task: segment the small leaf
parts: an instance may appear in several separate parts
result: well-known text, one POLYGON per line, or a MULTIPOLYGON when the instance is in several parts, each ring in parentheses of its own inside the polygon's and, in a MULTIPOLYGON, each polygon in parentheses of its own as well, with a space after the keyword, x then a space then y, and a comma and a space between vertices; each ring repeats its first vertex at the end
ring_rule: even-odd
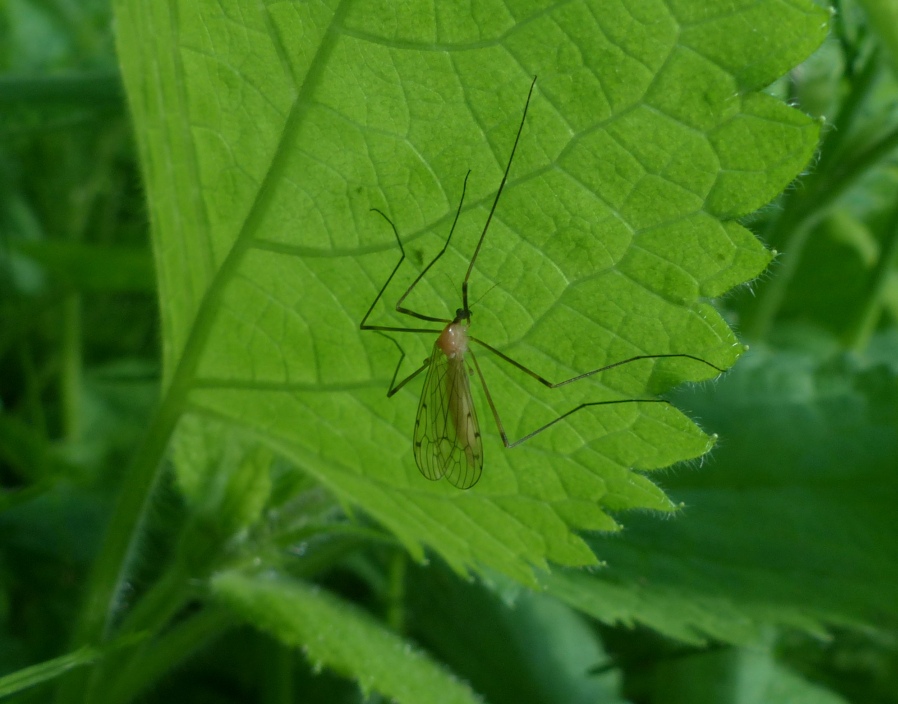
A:
POLYGON ((222 537, 228 537, 252 525, 257 519, 266 505, 271 489, 270 468, 272 457, 270 450, 231 431, 216 421, 188 414, 182 420, 176 435, 175 458, 183 469, 178 476, 180 487, 196 513, 201 514, 205 520, 215 522, 222 537))
POLYGON ((212 581, 213 592, 218 597, 249 622, 266 631, 286 645, 300 647, 313 667, 325 666, 346 677, 357 680, 364 692, 376 691, 396 702, 414 704, 427 701, 436 704, 481 702, 479 697, 421 652, 356 607, 317 588, 303 583, 270 576, 248 576, 230 572, 217 575, 212 581))

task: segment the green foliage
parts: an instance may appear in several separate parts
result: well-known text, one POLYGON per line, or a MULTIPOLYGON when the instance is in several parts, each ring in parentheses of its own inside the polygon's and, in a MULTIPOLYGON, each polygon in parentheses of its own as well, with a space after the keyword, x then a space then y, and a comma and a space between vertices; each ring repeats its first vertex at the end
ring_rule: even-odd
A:
POLYGON ((466 703, 480 701, 474 693, 419 652, 412 650, 407 642, 368 615, 319 590, 296 581, 248 577, 232 573, 221 573, 211 583, 214 594, 247 620, 271 632, 286 645, 301 647, 316 669, 327 666, 342 674, 359 679, 359 686, 366 697, 374 690, 391 697, 394 701, 411 703, 424 701, 466 703), (370 663, 363 673, 359 669, 359 662, 370 663))
POLYGON ((897 701, 898 537, 890 508, 898 443, 898 319, 896 172, 894 3, 841 3, 835 16, 807 0, 473 3, 461 10, 450 3, 115 3, 117 62, 112 59, 111 10, 99 0, 77 6, 22 0, 0 9, 0 228, 0 696, 61 703, 183 700, 342 701, 637 702, 897 701), (509 179, 470 279, 474 335, 554 382, 636 355, 688 353, 730 372, 685 357, 635 361, 552 391, 477 346, 473 348, 509 437, 517 439, 587 401, 643 399, 579 411, 513 450, 504 450, 478 378, 473 383, 487 457, 482 481, 467 493, 420 476, 410 450, 420 378, 388 400, 385 393, 402 349, 399 379, 421 365, 440 326, 397 314, 392 306, 445 243, 468 169, 472 170, 449 249, 406 300, 407 307, 443 319, 461 305, 459 287, 499 185, 534 74, 536 88, 509 179), (371 315, 377 325, 434 329, 434 335, 360 332, 358 324, 400 257, 395 238, 375 207, 395 221, 408 257, 371 315))
POLYGON ((679 639, 698 642, 704 637, 746 644, 756 642, 772 621, 824 635, 824 623, 865 624, 879 620, 898 621, 893 585, 898 581, 898 550, 895 546, 892 498, 898 486, 893 468, 896 444, 898 371, 893 359, 887 364, 846 359, 806 329, 801 334, 805 348, 773 353, 769 348, 753 350, 719 387, 678 396, 699 418, 714 415, 722 436, 730 440, 717 449, 704 471, 673 476, 665 484, 688 508, 671 525, 636 515, 628 522, 627 540, 594 542, 613 568, 614 579, 599 587, 597 580, 575 572, 557 572, 545 578, 545 586, 571 604, 607 622, 640 622, 679 639), (795 588, 810 583, 814 589, 795 588))

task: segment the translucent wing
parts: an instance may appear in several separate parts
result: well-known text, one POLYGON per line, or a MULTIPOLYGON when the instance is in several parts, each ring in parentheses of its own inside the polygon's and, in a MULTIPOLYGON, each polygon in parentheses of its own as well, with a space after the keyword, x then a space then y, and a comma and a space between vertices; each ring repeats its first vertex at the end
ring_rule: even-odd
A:
POLYGON ((433 349, 416 417, 414 439, 414 451, 417 465, 422 474, 430 480, 438 480, 445 476, 456 488, 467 489, 476 484, 482 474, 483 462, 482 438, 471 393, 469 375, 463 357, 448 358, 436 344, 433 349))

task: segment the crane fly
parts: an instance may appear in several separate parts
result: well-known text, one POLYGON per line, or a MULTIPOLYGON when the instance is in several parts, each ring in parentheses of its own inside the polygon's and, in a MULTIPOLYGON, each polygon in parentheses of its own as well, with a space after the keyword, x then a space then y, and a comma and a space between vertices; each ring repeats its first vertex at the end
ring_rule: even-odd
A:
POLYGON ((447 250, 461 213, 470 171, 465 176, 461 195, 451 228, 442 248, 417 276, 394 306, 398 313, 428 322, 445 324, 442 330, 429 328, 408 328, 372 325, 366 322, 407 256, 394 222, 381 209, 373 208, 391 227, 402 254, 360 323, 360 329, 386 333, 438 334, 430 355, 417 369, 397 384, 396 380, 406 353, 396 340, 385 334, 399 349, 400 356, 386 396, 391 397, 427 369, 416 416, 414 432, 414 454, 419 471, 428 479, 436 481, 444 477, 458 489, 467 489, 475 485, 482 475, 484 458, 482 437, 470 386, 470 374, 476 371, 505 448, 514 448, 584 408, 595 406, 628 403, 670 403, 665 399, 618 399, 583 403, 515 441, 509 440, 470 342, 477 344, 548 388, 558 388, 608 370, 641 360, 669 358, 683 358, 697 361, 723 373, 724 369, 693 355, 680 353, 638 355, 589 371, 559 382, 552 382, 485 342, 468 334, 472 316, 468 297, 470 277, 507 180, 523 129, 536 81, 534 76, 525 104, 522 117, 500 184, 461 285, 462 306, 451 320, 422 314, 405 307, 403 302, 447 250), (467 366, 468 358, 473 364, 473 370, 467 366))

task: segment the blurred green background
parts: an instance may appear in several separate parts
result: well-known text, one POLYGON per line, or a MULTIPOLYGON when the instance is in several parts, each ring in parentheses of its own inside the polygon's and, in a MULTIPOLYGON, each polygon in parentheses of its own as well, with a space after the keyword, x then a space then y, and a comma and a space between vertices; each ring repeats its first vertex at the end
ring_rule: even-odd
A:
MULTIPOLYGON (((898 44, 889 20, 898 16, 896 3, 838 3, 831 37, 812 58, 769 90, 827 123, 818 158, 781 198, 745 223, 781 255, 763 278, 717 302, 752 351, 718 383, 679 391, 675 402, 722 440, 702 466, 667 474, 660 483, 687 511, 672 522, 650 515, 629 516, 624 536, 591 539, 622 581, 597 606, 568 593, 567 604, 527 594, 499 580, 468 584, 440 566, 408 565, 401 549, 372 529, 329 542, 319 563, 304 567, 308 576, 421 644, 492 702, 628 701, 637 702, 898 702, 898 438, 898 44), (665 631, 664 618, 636 611, 637 627, 618 626, 609 604, 618 592, 637 593, 641 579, 671 586, 670 595, 648 594, 659 610, 696 608, 694 632, 665 631), (686 574, 694 589, 678 592, 668 573, 686 574), (440 594, 439 609, 420 595, 440 594)), ((8 0, 0 5, 0 677, 69 652, 84 585, 124 470, 154 407, 160 381, 158 320, 147 221, 133 139, 115 56, 111 7, 103 0, 8 0)), ((378 701, 347 679, 318 671, 296 650, 220 614, 159 664, 122 691, 146 701, 378 701)), ((163 485, 130 585, 138 596, 162 571, 190 520, 174 489, 163 485)), ((284 512, 346 525, 340 505, 313 488, 280 486, 284 512)), ((56 670, 44 683, 13 695, 20 701, 50 701, 56 670)), ((293 545, 287 532, 268 542, 257 534, 248 553, 263 554, 293 545)))

